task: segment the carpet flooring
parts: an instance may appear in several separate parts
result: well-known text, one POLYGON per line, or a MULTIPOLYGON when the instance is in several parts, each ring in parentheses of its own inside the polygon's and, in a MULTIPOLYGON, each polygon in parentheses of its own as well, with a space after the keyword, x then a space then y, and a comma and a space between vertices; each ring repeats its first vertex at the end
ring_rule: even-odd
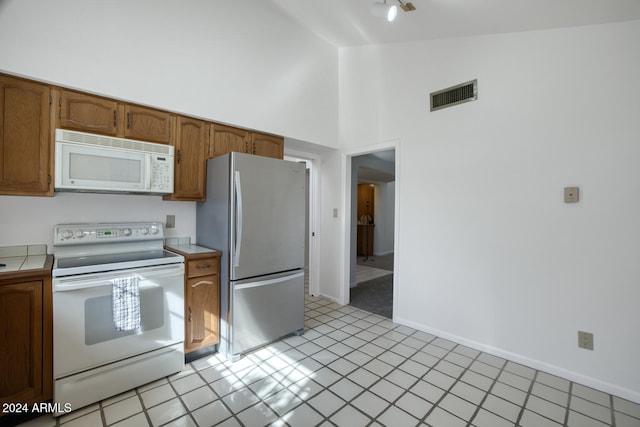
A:
MULTIPOLYGON (((349 305, 388 318, 392 318, 393 290, 393 273, 385 276, 359 283, 354 287, 350 289, 350 301, 349 305)), ((393 271, 393 254, 390 255, 369 257, 367 260, 362 257, 358 257, 357 263, 363 265, 393 271)))

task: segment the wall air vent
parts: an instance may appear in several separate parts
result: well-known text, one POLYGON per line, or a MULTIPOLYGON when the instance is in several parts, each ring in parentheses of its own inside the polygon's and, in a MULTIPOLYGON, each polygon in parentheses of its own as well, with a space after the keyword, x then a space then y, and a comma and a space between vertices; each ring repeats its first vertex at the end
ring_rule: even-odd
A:
POLYGON ((467 102, 477 100, 478 94, 477 79, 471 81, 447 88, 439 91, 433 92, 430 95, 430 104, 431 106, 430 111, 434 111, 467 102))

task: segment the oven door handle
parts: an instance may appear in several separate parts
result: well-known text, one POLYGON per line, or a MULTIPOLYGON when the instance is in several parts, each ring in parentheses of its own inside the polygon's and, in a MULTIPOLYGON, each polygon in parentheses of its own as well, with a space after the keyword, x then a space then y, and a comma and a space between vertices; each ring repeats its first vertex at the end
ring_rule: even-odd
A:
POLYGON ((54 278, 53 283, 53 292, 62 292, 108 286, 112 284, 109 282, 119 277, 136 276, 140 279, 140 286, 144 288, 144 281, 158 276, 163 277, 173 274, 182 276, 184 272, 184 265, 181 263, 174 266, 150 268, 142 270, 138 269, 126 270, 108 273, 101 273, 86 275, 80 277, 74 276, 58 278, 54 278))

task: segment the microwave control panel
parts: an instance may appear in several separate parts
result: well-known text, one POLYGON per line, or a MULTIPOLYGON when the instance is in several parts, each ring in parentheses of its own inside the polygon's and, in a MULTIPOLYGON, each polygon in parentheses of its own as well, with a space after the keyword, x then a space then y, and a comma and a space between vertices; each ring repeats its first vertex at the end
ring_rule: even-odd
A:
POLYGON ((167 156, 153 155, 151 163, 151 190, 153 191, 171 193, 173 192, 173 156, 167 156))

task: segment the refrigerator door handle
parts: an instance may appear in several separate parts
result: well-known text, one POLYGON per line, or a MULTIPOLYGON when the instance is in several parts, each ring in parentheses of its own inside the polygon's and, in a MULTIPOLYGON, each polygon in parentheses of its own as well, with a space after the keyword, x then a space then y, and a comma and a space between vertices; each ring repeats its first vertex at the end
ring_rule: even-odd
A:
POLYGON ((238 267, 239 265, 242 237, 242 219, 243 215, 242 208, 243 204, 242 199, 241 183, 240 178, 240 172, 235 170, 234 176, 236 195, 236 221, 235 219, 236 227, 235 239, 234 262, 234 267, 238 267))

